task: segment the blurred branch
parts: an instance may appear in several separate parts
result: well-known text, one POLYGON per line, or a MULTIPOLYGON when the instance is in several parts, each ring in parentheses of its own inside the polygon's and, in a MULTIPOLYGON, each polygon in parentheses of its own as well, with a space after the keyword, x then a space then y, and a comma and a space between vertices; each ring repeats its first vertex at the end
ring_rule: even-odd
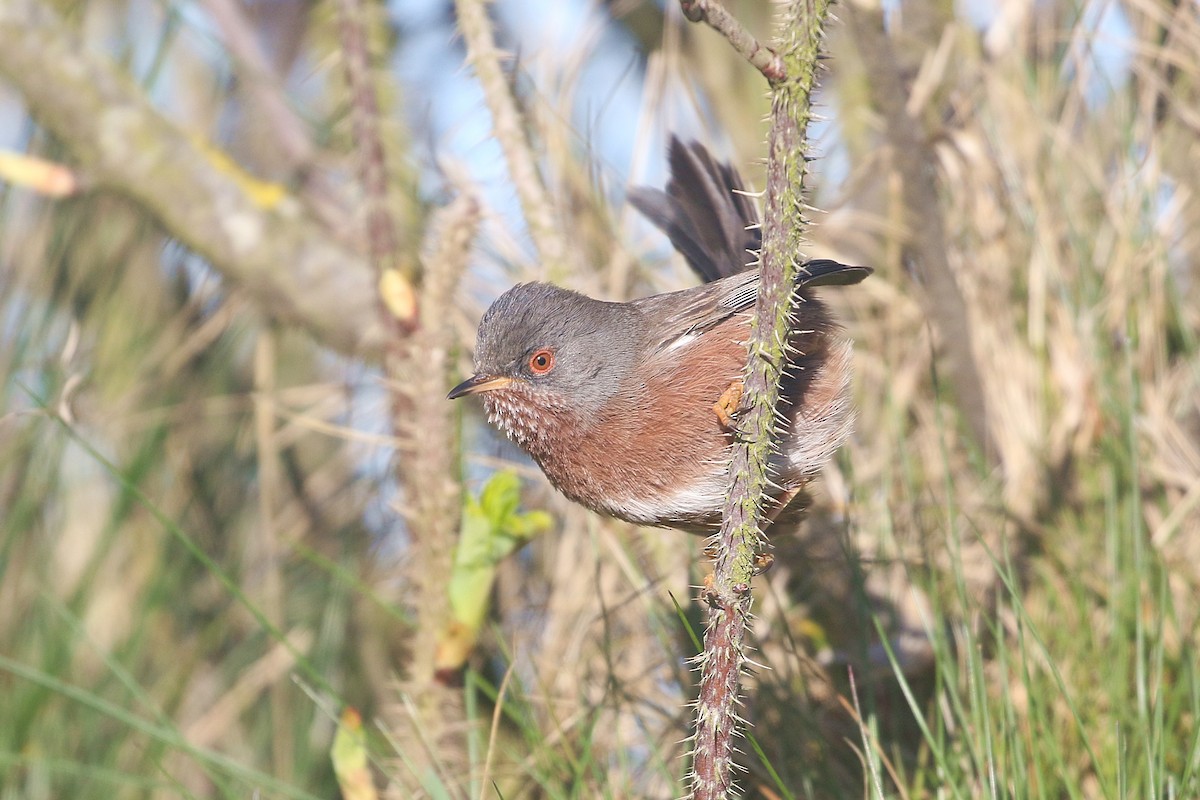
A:
POLYGON ((697 706, 692 788, 694 800, 725 798, 734 790, 732 776, 733 740, 741 722, 736 713, 743 665, 745 628, 751 612, 750 583, 755 573, 755 560, 766 544, 759 529, 770 455, 774 451, 780 378, 785 364, 795 299, 794 288, 808 221, 805 217, 804 185, 807 169, 807 128, 824 21, 828 11, 828 0, 797 0, 787 6, 780 21, 776 51, 781 61, 780 79, 773 83, 763 244, 760 259, 760 283, 749 342, 744 390, 748 398, 731 455, 730 483, 717 544, 717 556, 712 583, 705 596, 711 608, 701 660, 701 681, 697 706))
MULTIPOLYGON (((1166 120, 1170 112, 1172 96, 1180 75, 1179 61, 1162 59, 1165 63, 1161 68, 1161 86, 1156 93, 1154 108, 1154 124, 1160 127, 1166 120)), ((1160 54, 1165 54, 1169 49, 1169 44, 1178 31, 1185 30, 1188 19, 1187 14, 1195 15, 1195 8, 1190 8, 1181 15, 1182 0, 1167 0, 1163 5, 1163 11, 1169 10, 1169 18, 1157 26, 1156 44, 1160 54)))
MULTIPOLYGON (((256 118, 264 122, 255 133, 269 140, 263 147, 268 148, 287 174, 294 175, 299 181, 298 191, 307 207, 336 235, 349 228, 347 201, 330 175, 318 165, 319 151, 312 139, 307 122, 297 113, 288 100, 278 66, 272 64, 260 41, 260 34, 237 0, 204 0, 208 13, 220 30, 225 46, 238 68, 238 83, 244 90, 256 118)), ((271 12, 277 15, 297 13, 297 9, 282 9, 275 5, 271 12)))
POLYGON ((484 0, 456 0, 459 26, 467 48, 468 58, 482 87, 492 120, 494 134, 501 145, 530 233, 541 260, 553 271, 561 268, 565 259, 566 249, 545 184, 539 172, 534 154, 509 83, 501 66, 501 51, 496 47, 484 0))
POLYGON ((903 72, 885 28, 882 9, 862 7, 857 0, 848 4, 847 21, 867 72, 872 101, 883 118, 882 131, 891 148, 894 166, 901 177, 905 225, 902 259, 916 274, 928 316, 936 325, 949 362, 949 375, 964 419, 977 447, 991 461, 998 453, 990 433, 984 388, 974 355, 972 331, 965 300, 946 257, 947 245, 936 180, 937 158, 930 141, 906 107, 909 92, 902 78, 903 72))
POLYGON ((245 81, 259 110, 273 123, 274 143, 283 153, 292 168, 303 169, 312 161, 316 151, 310 137, 308 127, 286 100, 280 80, 259 43, 258 37, 237 0, 204 0, 204 5, 221 32, 224 43, 239 67, 239 80, 245 81))
POLYGON ((690 22, 704 22, 725 37, 737 52, 762 73, 769 83, 773 84, 786 78, 783 61, 771 48, 764 46, 717 0, 679 0, 684 15, 690 22))
MULTIPOLYGON (((247 561, 249 570, 261 577, 254 588, 264 616, 281 630, 286 626, 287 591, 283 568, 287 554, 280 532, 279 511, 283 486, 276 400, 279 388, 277 381, 276 332, 266 325, 256 339, 254 362, 254 424, 257 460, 258 520, 249 530, 247 561)), ((267 689, 272 721, 272 770, 275 775, 293 777, 294 722, 286 695, 291 688, 286 682, 276 681, 267 689)))
POLYGON ((48 5, 34 0, 0 0, 0 73, 21 93, 35 118, 71 150, 88 185, 126 195, 147 209, 171 235, 210 261, 226 277, 240 285, 274 318, 307 327, 325 344, 352 354, 378 355, 384 332, 374 313, 375 289, 369 268, 359 255, 341 246, 280 186, 258 182, 240 170, 224 153, 187 134, 159 114, 133 80, 106 57, 89 51, 48 5))

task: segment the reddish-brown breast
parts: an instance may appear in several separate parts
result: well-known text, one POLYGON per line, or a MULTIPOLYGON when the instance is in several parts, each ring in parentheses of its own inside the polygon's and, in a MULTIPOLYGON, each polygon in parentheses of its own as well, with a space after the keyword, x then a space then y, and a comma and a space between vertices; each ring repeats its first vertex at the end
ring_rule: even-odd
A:
POLYGON ((732 317, 700 337, 654 354, 594 417, 585 419, 568 414, 563 419, 554 446, 530 450, 553 483, 567 496, 591 508, 640 524, 691 525, 711 524, 718 519, 723 498, 730 434, 722 428, 711 406, 742 372, 747 354, 741 343, 748 333, 745 317, 732 317))

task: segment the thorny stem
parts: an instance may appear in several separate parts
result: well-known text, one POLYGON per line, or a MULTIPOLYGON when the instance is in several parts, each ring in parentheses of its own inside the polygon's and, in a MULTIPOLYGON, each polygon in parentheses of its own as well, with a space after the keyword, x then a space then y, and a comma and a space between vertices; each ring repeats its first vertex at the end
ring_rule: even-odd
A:
MULTIPOLYGON (((448 683, 446 676, 436 674, 436 640, 452 619, 446 581, 453 568, 453 555, 462 508, 462 487, 456 476, 457 428, 449 402, 420 402, 411 422, 413 430, 404 432, 419 445, 404 462, 407 486, 418 487, 409 503, 409 525, 424 532, 414 544, 414 564, 420 565, 414 577, 422 617, 415 633, 410 676, 415 682, 448 683)), ((450 384, 456 338, 453 315, 445 312, 454 307, 455 293, 468 264, 481 218, 479 198, 464 187, 451 203, 435 212, 429 221, 420 256, 423 280, 420 299, 422 325, 413 338, 413 353, 405 363, 402 378, 417 398, 442 397, 450 384)))
MULTIPOLYGON (((455 476, 456 431, 448 404, 423 402, 426 398, 442 396, 449 384, 455 330, 445 310, 453 306, 453 293, 467 265, 480 216, 479 200, 466 191, 435 215, 428 226, 420 254, 421 286, 419 297, 401 272, 401 252, 387 198, 388 180, 377 102, 369 66, 365 0, 339 0, 340 34, 350 92, 354 130, 359 150, 359 175, 366 198, 368 249, 379 280, 379 307, 392 333, 385 359, 387 374, 402 378, 391 385, 392 426, 398 440, 413 443, 412 455, 397 462, 397 475, 408 496, 406 519, 414 539, 412 563, 422 570, 411 577, 418 599, 413 651, 400 692, 415 696, 414 702, 405 704, 407 720, 394 720, 390 727, 401 742, 419 738, 427 747, 415 757, 419 773, 444 766, 465 772, 467 760, 460 733, 467 719, 461 692, 440 682, 434 671, 435 637, 449 619, 449 599, 440 578, 449 572, 461 503, 461 486, 455 476), (402 282, 408 301, 396 301, 397 282, 402 282)), ((415 794, 418 785, 397 781, 402 793, 415 794)))
POLYGON ((711 590, 706 595, 711 608, 703 652, 699 658, 702 674, 697 708, 692 783, 694 800, 726 798, 735 790, 732 777, 733 740, 740 721, 736 714, 746 625, 751 613, 750 583, 753 577, 755 558, 766 544, 759 530, 769 459, 774 446, 779 379, 787 359, 787 344, 795 300, 794 287, 807 225, 803 192, 806 169, 806 130, 810 115, 810 96, 815 83, 823 23, 828 11, 828 0, 793 0, 782 17, 775 51, 782 64, 781 78, 773 83, 763 247, 760 260, 760 284, 748 348, 749 356, 743 385, 747 404, 738 427, 742 435, 732 449, 730 484, 717 543, 717 556, 711 590))
MULTIPOLYGON (((413 540, 409 578, 416 617, 405 677, 398 687, 404 701, 389 712, 387 727, 409 768, 392 770, 395 796, 422 796, 419 776, 443 770, 446 775, 466 776, 470 772, 464 732, 469 726, 464 693, 453 684, 458 675, 438 675, 436 656, 438 639, 453 617, 446 580, 451 571, 462 507, 462 486, 457 477, 458 431, 449 402, 417 402, 405 427, 397 426, 397 433, 416 447, 398 465, 407 489, 406 517, 410 530, 420 532, 413 540)), ((420 254, 422 280, 420 326, 412 338, 412 349, 397 375, 416 398, 442 397, 447 390, 454 361, 456 334, 454 315, 446 312, 454 306, 454 296, 470 258, 481 215, 480 204, 474 194, 464 189, 456 199, 430 216, 420 254)), ((466 797, 463 792, 452 789, 454 798, 466 797)))

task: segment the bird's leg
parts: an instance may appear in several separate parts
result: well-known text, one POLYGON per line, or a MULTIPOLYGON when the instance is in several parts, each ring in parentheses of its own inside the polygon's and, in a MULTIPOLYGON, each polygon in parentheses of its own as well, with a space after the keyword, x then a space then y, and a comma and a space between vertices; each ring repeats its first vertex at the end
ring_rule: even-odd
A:
MULTIPOLYGON (((765 514, 761 529, 765 532, 769 532, 770 528, 803 491, 804 486, 802 485, 786 490, 778 499, 774 507, 765 514)), ((768 550, 756 552, 754 563, 754 575, 762 574, 770 570, 774 563, 776 557, 768 550)))
POLYGON ((729 430, 734 428, 735 415, 737 414, 743 393, 743 381, 739 379, 730 383, 718 400, 712 407, 722 428, 729 430))
POLYGON ((803 483, 802 485, 788 489, 781 494, 773 507, 765 515, 763 529, 765 531, 771 527, 783 513, 796 499, 801 493, 805 487, 803 483))
MULTIPOLYGON (((775 499, 774 504, 763 517, 762 531, 767 531, 788 511, 798 498, 804 497, 804 488, 809 484, 805 482, 786 490, 775 499)), ((797 511, 804 513, 806 507, 798 504, 797 511)))

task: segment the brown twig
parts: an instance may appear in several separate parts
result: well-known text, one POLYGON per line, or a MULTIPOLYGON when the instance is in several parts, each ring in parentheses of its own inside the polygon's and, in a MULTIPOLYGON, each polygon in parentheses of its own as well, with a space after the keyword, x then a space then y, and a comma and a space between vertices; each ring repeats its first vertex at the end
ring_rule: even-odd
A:
POLYGON ((772 49, 763 45, 717 0, 680 0, 680 5, 684 15, 691 22, 704 22, 726 38, 735 49, 773 85, 788 78, 783 59, 772 49))
POLYGON ((771 126, 767 170, 767 195, 759 290, 748 348, 749 354, 743 389, 749 402, 738 427, 743 436, 733 447, 730 469, 730 487, 716 544, 717 554, 712 585, 706 596, 711 608, 700 665, 702 674, 697 705, 692 787, 694 800, 726 798, 733 789, 733 742, 741 722, 736 713, 744 655, 745 628, 751 612, 750 583, 755 572, 756 555, 765 547, 760 529, 768 463, 774 447, 780 377, 787 360, 787 343, 792 320, 796 274, 807 225, 803 192, 806 173, 807 129, 823 24, 828 8, 827 0, 799 0, 790 4, 782 19, 777 48, 785 77, 773 83, 771 126))

